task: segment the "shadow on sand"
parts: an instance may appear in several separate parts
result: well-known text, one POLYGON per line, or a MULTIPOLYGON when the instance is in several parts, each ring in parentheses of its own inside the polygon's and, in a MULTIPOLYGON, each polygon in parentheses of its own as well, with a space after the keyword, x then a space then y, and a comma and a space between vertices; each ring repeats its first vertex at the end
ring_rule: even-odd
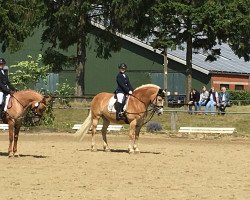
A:
MULTIPOLYGON (((128 153, 128 150, 120 149, 110 149, 110 151, 108 152, 115 153, 128 153)), ((162 154, 160 152, 156 152, 146 151, 142 151, 139 153, 144 154, 162 154)), ((91 149, 78 149, 78 151, 91 151, 91 149)), ((104 152, 104 150, 102 149, 98 149, 95 151, 100 152, 104 152)))
MULTIPOLYGON (((40 158, 38 159, 42 158, 46 158, 49 156, 35 155, 23 154, 19 154, 19 157, 27 157, 40 158)), ((6 156, 7 158, 8 154, 7 152, 0 152, 0 156, 6 157, 4 156, 6 156)))

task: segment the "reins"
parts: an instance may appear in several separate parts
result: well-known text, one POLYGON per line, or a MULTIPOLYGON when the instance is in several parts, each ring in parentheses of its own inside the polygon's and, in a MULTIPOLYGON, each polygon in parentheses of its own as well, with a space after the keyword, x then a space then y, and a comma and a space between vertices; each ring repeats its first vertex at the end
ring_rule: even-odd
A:
MULTIPOLYGON (((151 115, 150 116, 142 125, 142 126, 149 122, 153 117, 155 113, 156 112, 154 108, 150 109, 150 110, 147 108, 145 111, 141 112, 136 112, 134 113, 125 111, 125 114, 133 114, 141 116, 140 115, 140 114, 145 113, 146 113, 146 118, 148 113, 149 112, 151 111, 151 115)), ((134 98, 138 100, 142 103, 143 103, 146 108, 146 106, 145 102, 144 102, 140 99, 139 98, 132 94, 129 96, 133 96, 134 98)), ((156 105, 151 102, 150 101, 150 105, 148 107, 149 107, 153 105, 153 107, 160 107, 156 105)), ((157 94, 153 100, 154 101, 156 99, 159 94, 157 92, 157 94)))

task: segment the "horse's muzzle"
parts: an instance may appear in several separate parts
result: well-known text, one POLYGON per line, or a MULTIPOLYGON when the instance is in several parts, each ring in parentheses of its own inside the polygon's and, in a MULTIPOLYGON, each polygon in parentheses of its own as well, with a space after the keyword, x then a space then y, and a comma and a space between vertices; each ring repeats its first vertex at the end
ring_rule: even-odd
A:
POLYGON ((158 108, 156 111, 156 112, 158 116, 163 114, 163 108, 158 108))

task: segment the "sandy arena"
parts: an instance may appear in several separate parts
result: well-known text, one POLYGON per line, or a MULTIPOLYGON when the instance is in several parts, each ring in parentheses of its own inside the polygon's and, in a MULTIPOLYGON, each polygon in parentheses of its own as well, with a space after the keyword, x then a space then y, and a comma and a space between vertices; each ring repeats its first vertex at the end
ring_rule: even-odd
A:
POLYGON ((231 139, 207 140, 170 138, 165 135, 141 135, 139 146, 142 154, 136 155, 129 155, 126 151, 129 138, 125 135, 108 135, 109 146, 114 150, 108 153, 102 151, 102 142, 100 133, 96 137, 98 152, 89 152, 91 136, 87 135, 82 143, 76 141, 71 134, 45 134, 20 134, 18 147, 20 158, 7 158, 8 134, 0 132, 0 200, 16 199, 23 200, 53 200, 57 199, 64 200, 75 199, 104 200, 168 200, 172 199, 181 200, 185 199, 208 200, 250 200, 250 140, 242 139, 231 139))

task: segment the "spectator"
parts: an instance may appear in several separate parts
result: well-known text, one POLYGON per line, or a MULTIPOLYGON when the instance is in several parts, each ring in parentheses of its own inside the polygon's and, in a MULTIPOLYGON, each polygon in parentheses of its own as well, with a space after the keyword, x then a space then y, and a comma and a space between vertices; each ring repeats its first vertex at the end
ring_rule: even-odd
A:
POLYGON ((202 90, 200 94, 200 97, 198 107, 199 105, 198 110, 200 111, 201 110, 201 106, 205 106, 206 104, 207 98, 208 100, 209 93, 206 89, 205 85, 204 87, 203 85, 202 90))
POLYGON ((211 87, 210 92, 209 90, 209 95, 206 102, 205 114, 207 114, 209 108, 211 112, 211 114, 215 114, 215 106, 218 105, 219 101, 218 100, 218 94, 215 90, 214 87, 211 87))
POLYGON ((198 110, 200 97, 200 93, 195 89, 192 89, 190 93, 189 99, 190 99, 189 103, 188 104, 189 114, 192 114, 192 108, 194 105, 196 113, 198 110))
POLYGON ((219 105, 218 103, 219 110, 223 116, 225 113, 225 111, 226 107, 230 105, 229 98, 230 100, 230 96, 228 92, 227 92, 225 87, 223 87, 222 86, 221 91, 218 95, 219 101, 219 105))

